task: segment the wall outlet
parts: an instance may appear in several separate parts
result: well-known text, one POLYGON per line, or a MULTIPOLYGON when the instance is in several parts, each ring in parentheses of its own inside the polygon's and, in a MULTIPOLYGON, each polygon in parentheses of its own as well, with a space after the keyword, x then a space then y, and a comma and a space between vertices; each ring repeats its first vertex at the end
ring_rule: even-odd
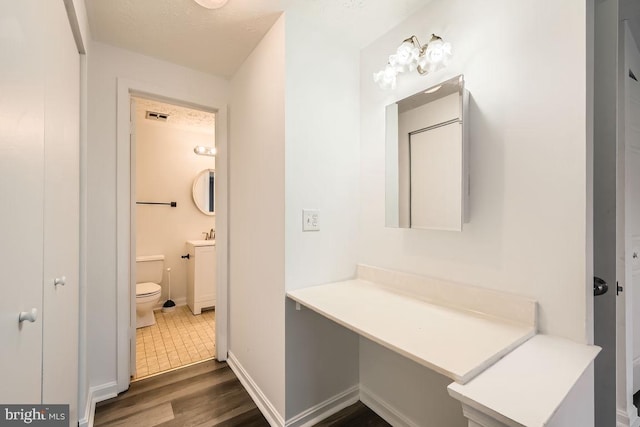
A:
POLYGON ((319 222, 319 210, 315 209, 303 209, 303 231, 320 231, 319 222))

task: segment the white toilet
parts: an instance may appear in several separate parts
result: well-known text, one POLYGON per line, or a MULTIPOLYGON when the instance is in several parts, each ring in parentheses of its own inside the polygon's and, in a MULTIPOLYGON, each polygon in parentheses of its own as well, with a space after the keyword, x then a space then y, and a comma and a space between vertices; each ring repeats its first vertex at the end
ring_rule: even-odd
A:
POLYGON ((155 324, 155 318, 153 309, 160 299, 162 287, 158 284, 162 281, 163 275, 164 255, 154 255, 150 256, 138 256, 136 259, 136 327, 141 328, 155 324))

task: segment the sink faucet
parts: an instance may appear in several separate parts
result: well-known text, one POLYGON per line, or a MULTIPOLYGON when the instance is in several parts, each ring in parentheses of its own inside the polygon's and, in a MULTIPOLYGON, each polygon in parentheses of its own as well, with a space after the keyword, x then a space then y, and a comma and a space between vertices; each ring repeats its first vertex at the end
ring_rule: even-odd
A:
POLYGON ((211 232, 202 232, 203 235, 204 233, 205 239, 206 240, 215 240, 215 231, 213 228, 209 231, 211 232))

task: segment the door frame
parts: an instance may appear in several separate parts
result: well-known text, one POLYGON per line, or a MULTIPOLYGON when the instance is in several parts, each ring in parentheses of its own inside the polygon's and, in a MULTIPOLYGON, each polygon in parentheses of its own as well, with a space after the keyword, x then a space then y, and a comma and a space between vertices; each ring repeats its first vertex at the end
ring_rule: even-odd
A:
POLYGON ((215 329, 216 343, 216 359, 223 361, 227 359, 228 344, 228 176, 229 157, 228 152, 228 114, 226 104, 215 102, 205 96, 182 91, 124 78, 117 78, 116 107, 117 111, 116 172, 116 303, 117 318, 116 357, 117 388, 119 392, 127 390, 130 383, 132 342, 135 338, 135 272, 135 261, 132 231, 136 229, 131 207, 135 206, 132 175, 132 147, 130 139, 131 129, 130 119, 131 115, 130 99, 132 95, 216 113, 215 133, 217 153, 216 158, 216 228, 217 296, 215 329))
POLYGON ((633 311, 633 294, 636 290, 632 278, 633 273, 631 256, 634 237, 630 233, 627 221, 629 216, 629 195, 627 191, 627 162, 629 146, 627 136, 627 110, 629 93, 628 89, 629 81, 628 71, 631 67, 628 44, 634 42, 626 20, 621 20, 618 37, 619 42, 618 55, 619 60, 618 81, 618 162, 619 178, 617 188, 619 203, 617 208, 619 212, 618 219, 620 223, 617 236, 618 243, 617 247, 618 253, 617 277, 623 289, 617 300, 617 425, 636 427, 640 426, 640 419, 637 408, 633 405, 634 381, 633 351, 634 339, 634 316, 638 316, 633 311))

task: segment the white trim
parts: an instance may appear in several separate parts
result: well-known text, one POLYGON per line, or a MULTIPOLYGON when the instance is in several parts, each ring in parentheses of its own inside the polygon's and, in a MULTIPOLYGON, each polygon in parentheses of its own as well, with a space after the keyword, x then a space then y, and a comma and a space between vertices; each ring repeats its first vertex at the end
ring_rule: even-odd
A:
POLYGON ((118 77, 116 112, 117 121, 116 178, 116 310, 117 321, 116 364, 118 392, 125 391, 129 386, 131 370, 131 341, 135 335, 135 288, 130 286, 135 260, 131 253, 131 216, 132 198, 131 185, 130 98, 132 94, 171 103, 209 111, 216 113, 216 127, 217 169, 219 176, 216 180, 217 205, 216 210, 216 246, 225 250, 217 250, 217 297, 215 333, 216 339, 216 358, 221 361, 226 360, 228 344, 228 174, 227 126, 228 122, 227 106, 221 103, 213 102, 208 98, 179 90, 177 92, 168 88, 118 77))
POLYGON ((625 184, 629 179, 627 168, 630 164, 628 156, 624 154, 636 151, 627 136, 629 128, 628 113, 628 103, 630 99, 627 72, 632 63, 637 63, 638 59, 635 43, 628 27, 628 23, 624 21, 618 26, 619 54, 620 61, 618 94, 620 111, 618 125, 618 144, 621 148, 617 160, 617 165, 619 170, 617 188, 619 202, 617 207, 620 212, 616 215, 620 223, 616 234, 618 258, 616 276, 624 290, 616 300, 617 319, 616 358, 616 384, 617 426, 640 426, 640 420, 637 414, 637 409, 633 404, 633 396, 637 374, 633 348, 634 332, 637 323, 633 309, 635 277, 638 271, 632 259, 632 253, 638 242, 639 235, 632 233, 632 229, 630 205, 633 201, 625 184))
POLYGON ((218 249, 216 253, 216 281, 217 285, 215 334, 216 340, 216 359, 221 362, 227 360, 229 337, 228 339, 229 307, 228 297, 229 293, 229 248, 230 244, 229 233, 229 226, 230 222, 229 213, 230 152, 228 138, 229 121, 228 106, 222 106, 218 109, 216 117, 215 136, 217 153, 216 158, 216 178, 215 182, 216 200, 216 245, 218 249), (226 250, 218 250, 222 247, 226 250))
POLYGON ((80 57, 81 92, 80 103, 80 134, 79 157, 80 167, 79 176, 80 180, 79 185, 79 285, 79 326, 78 331, 79 335, 78 344, 78 396, 79 411, 84 406, 90 407, 90 403, 83 400, 89 393, 88 365, 87 358, 87 260, 87 238, 88 234, 87 213, 87 140, 87 122, 88 64, 87 55, 83 53, 80 57))
POLYGON ((359 401, 360 389, 358 384, 298 414, 286 421, 285 427, 308 427, 312 426, 347 407, 354 404, 359 401))
POLYGON ((117 396, 118 392, 117 390, 118 386, 116 382, 111 382, 99 386, 91 387, 89 390, 87 398, 84 416, 79 421, 79 427, 93 427, 96 403, 112 398, 117 396))
POLYGON ((627 413, 622 409, 621 408, 617 408, 616 417, 616 426, 619 427, 629 427, 630 425, 630 420, 627 413))
POLYGON ((630 418, 629 414, 623 409, 617 407, 616 420, 616 427, 640 427, 640 417, 632 415, 630 418))
POLYGON ((130 149, 129 107, 130 91, 133 85, 118 78, 117 87, 117 94, 116 115, 117 119, 116 196, 116 300, 117 332, 116 351, 117 357, 116 374, 118 391, 125 391, 129 386, 131 369, 130 362, 131 329, 135 327, 132 322, 136 320, 131 311, 131 306, 130 265, 131 261, 130 244, 130 149))
POLYGON ((397 409, 377 395, 365 386, 360 385, 360 401, 372 410, 391 425, 398 427, 420 427, 420 425, 403 414, 397 409))
POLYGON ((249 394, 253 401, 272 427, 282 427, 285 425, 283 417, 279 413, 274 406, 239 362, 231 351, 229 351, 227 363, 232 370, 236 375, 243 386, 249 394))

